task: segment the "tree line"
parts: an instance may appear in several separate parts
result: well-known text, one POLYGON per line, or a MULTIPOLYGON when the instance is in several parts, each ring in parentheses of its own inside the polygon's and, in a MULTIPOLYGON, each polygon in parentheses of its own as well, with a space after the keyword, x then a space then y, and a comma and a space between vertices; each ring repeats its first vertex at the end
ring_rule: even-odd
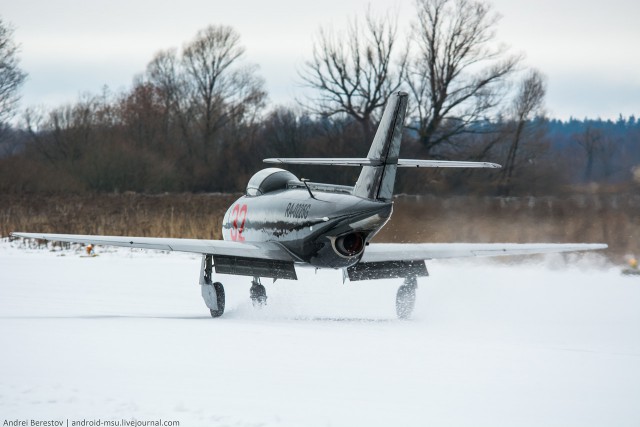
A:
MULTIPOLYGON (((158 52, 128 90, 113 94, 105 87, 100 94, 85 95, 73 103, 44 111, 29 108, 22 115, 21 126, 8 126, 25 74, 18 68, 17 45, 12 40, 12 28, 0 21, 0 131, 0 192, 241 192, 252 174, 262 167, 262 157, 361 157, 366 154, 383 107, 391 93, 400 89, 410 93, 410 104, 401 153, 402 157, 492 161, 503 164, 501 171, 429 170, 398 175, 396 193, 480 192, 504 195, 548 193, 591 182, 624 185, 640 179, 639 128, 634 117, 613 122, 595 120, 560 122, 544 117, 545 77, 538 71, 525 66, 522 58, 497 43, 495 32, 499 17, 487 2, 470 0, 416 0, 416 19, 408 36, 399 34, 394 15, 377 15, 369 9, 363 18, 351 20, 344 32, 321 27, 314 42, 312 55, 300 72, 300 79, 309 89, 309 95, 290 106, 271 106, 257 65, 248 61, 239 33, 226 25, 211 25, 201 30, 180 49, 172 48, 158 52)), ((319 181, 353 184, 358 171, 348 168, 308 168, 291 168, 299 176, 319 181)))

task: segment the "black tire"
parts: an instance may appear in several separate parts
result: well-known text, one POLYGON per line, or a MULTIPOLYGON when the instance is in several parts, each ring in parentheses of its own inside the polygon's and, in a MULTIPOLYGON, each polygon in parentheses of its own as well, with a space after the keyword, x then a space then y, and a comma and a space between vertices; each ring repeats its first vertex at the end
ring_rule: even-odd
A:
POLYGON ((225 308, 225 293, 223 285, 219 282, 214 282, 213 286, 216 292, 217 310, 210 309, 211 317, 216 318, 222 316, 224 312, 225 308))
POLYGON ((406 319, 410 318, 413 312, 415 306, 416 296, 416 287, 409 285, 403 285, 398 288, 396 299, 396 311, 398 319, 406 319))

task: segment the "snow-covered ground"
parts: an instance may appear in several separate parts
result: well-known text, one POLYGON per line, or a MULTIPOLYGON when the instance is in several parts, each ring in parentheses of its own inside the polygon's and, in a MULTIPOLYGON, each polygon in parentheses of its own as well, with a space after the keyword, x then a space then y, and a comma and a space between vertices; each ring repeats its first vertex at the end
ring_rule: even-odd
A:
POLYGON ((0 421, 20 419, 62 420, 95 419, 179 420, 182 426, 640 426, 640 277, 622 277, 617 268, 593 265, 588 259, 565 265, 562 256, 510 265, 486 261, 428 262, 431 277, 421 279, 414 320, 396 321, 393 302, 399 280, 342 284, 340 272, 299 270, 299 282, 264 280, 269 296, 267 308, 255 311, 248 300, 249 278, 221 276, 227 292, 227 311, 221 319, 210 319, 197 284, 200 259, 191 255, 121 250, 109 252, 102 248, 97 258, 81 258, 80 253, 17 248, 5 241, 0 246, 0 421))

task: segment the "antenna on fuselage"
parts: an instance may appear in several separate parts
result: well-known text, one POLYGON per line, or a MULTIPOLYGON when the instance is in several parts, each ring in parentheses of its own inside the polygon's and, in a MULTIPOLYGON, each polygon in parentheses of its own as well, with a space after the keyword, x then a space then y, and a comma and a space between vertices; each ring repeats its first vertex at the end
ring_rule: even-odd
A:
POLYGON ((316 200, 318 200, 314 195, 310 189, 310 188, 307 183, 309 180, 304 178, 300 178, 300 181, 304 184, 310 195, 310 197, 316 200))

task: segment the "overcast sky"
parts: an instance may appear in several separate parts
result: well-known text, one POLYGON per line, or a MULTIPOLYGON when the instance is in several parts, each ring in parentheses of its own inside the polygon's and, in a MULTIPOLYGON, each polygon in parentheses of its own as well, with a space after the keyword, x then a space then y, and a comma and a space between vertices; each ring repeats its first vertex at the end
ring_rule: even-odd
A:
MULTIPOLYGON (((240 33, 250 62, 259 63, 272 103, 289 104, 303 91, 297 72, 311 53, 312 39, 320 26, 345 27, 348 19, 364 13, 369 3, 375 12, 397 11, 402 32, 407 31, 415 10, 413 0, 326 0, 309 2, 297 0, 243 0, 234 2, 213 0, 109 0, 0 0, 0 16, 15 27, 14 37, 21 46, 21 66, 30 76, 23 89, 22 107, 40 105, 52 106, 74 101, 83 92, 99 93, 105 84, 113 91, 128 89, 135 75, 141 73, 157 50, 180 46, 193 38, 196 32, 210 24, 229 24, 240 33)), ((498 39, 526 56, 526 64, 542 71, 548 78, 547 110, 551 116, 565 119, 569 117, 616 118, 619 114, 640 116, 640 0, 609 0, 605 2, 589 0, 496 0, 491 3, 502 16, 498 29, 498 39)))

